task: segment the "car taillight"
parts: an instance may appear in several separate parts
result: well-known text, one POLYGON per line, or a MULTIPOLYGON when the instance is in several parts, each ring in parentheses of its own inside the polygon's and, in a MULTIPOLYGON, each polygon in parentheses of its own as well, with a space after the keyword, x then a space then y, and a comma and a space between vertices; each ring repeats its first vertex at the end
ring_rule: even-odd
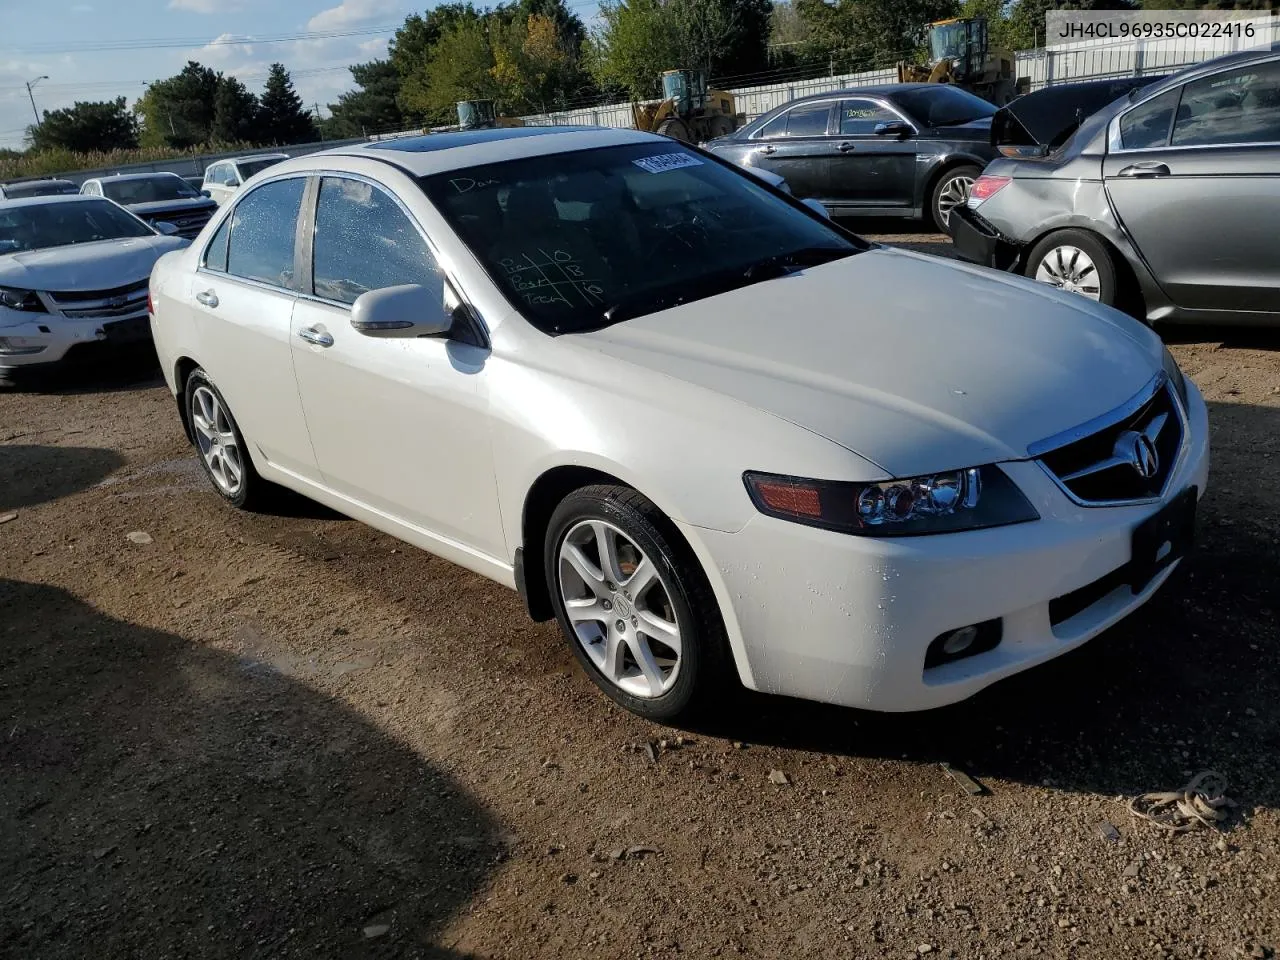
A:
POLYGON ((988 199, 1009 184, 1012 178, 1008 176, 998 176, 982 175, 972 184, 969 194, 969 205, 974 206, 988 199))

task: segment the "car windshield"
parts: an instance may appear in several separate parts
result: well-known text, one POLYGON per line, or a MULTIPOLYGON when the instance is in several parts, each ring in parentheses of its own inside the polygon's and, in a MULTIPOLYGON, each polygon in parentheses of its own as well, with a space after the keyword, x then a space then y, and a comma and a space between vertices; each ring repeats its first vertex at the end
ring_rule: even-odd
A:
POLYGON ((775 194, 753 178, 677 144, 654 142, 519 159, 428 176, 421 181, 426 193, 514 305, 542 331, 556 333, 588 331, 850 255, 867 248, 861 242, 775 194))
POLYGON ((194 198, 199 196, 198 192, 177 175, 147 178, 120 180, 105 180, 101 182, 103 194, 110 199, 125 205, 168 201, 194 198))
POLYGON ((271 158, 258 159, 247 161, 239 161, 236 165, 240 173, 243 180, 247 180, 259 172, 283 161, 284 157, 273 157, 271 158))
POLYGON ((951 85, 938 84, 930 86, 907 90, 893 95, 893 99, 908 113, 927 126, 953 126, 992 116, 998 110, 994 105, 983 99, 951 85))
POLYGON ((0 205, 0 255, 103 240, 152 236, 153 231, 136 218, 106 200, 90 200, 24 205, 0 205))
POLYGON ((56 195, 66 195, 78 193, 78 188, 75 184, 68 181, 33 181, 6 185, 4 189, 4 196, 8 199, 12 199, 56 195))

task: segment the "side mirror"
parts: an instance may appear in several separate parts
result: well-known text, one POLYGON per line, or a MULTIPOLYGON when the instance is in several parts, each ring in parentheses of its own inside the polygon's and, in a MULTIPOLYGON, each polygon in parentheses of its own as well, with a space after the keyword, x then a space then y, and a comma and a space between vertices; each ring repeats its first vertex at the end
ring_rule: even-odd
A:
POLYGON ((804 198, 801 202, 806 206, 820 214, 825 218, 830 219, 830 213, 826 207, 819 201, 813 198, 804 198))
POLYGON ((156 230, 161 234, 167 236, 171 236, 177 234, 180 229, 172 223, 165 221, 156 221, 153 225, 156 230))
POLYGON ((886 136, 895 137, 900 139, 909 136, 911 132, 911 127, 903 121, 878 122, 873 131, 876 136, 886 136))
POLYGON ((209 190, 202 188, 199 192, 202 197, 207 198, 211 198, 211 194, 209 190))
POLYGON ((367 336, 386 338, 411 338, 437 336, 448 333, 453 326, 454 318, 452 312, 446 309, 443 289, 430 288, 417 284, 406 284, 366 292, 356 299, 351 310, 351 324, 354 329, 367 336))

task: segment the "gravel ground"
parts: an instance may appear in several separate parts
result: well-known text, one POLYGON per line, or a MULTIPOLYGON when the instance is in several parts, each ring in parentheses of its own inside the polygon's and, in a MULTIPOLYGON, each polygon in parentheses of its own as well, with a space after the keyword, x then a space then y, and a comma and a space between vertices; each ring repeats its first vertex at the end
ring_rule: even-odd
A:
MULTIPOLYGON (((268 515, 237 514, 205 488, 163 385, 146 369, 41 393, 0 392, 0 520, 0 593, 0 957, 763 957, 1271 957, 1280 940, 1280 682, 1274 560, 1280 540, 1280 335, 1179 330, 1173 351, 1210 400, 1215 470, 1199 519, 1198 548, 1148 607, 1081 650, 955 707, 925 715, 879 716, 743 693, 700 729, 666 729, 619 712, 582 677, 553 626, 527 623, 514 594, 299 499, 268 515), (1165 835, 1128 817, 1124 797, 1177 787, 1207 767, 1225 774, 1234 803, 1224 830, 1165 835), (939 764, 967 770, 986 790, 970 797, 939 764)), ((946 253, 942 239, 889 229, 886 241, 946 253)))

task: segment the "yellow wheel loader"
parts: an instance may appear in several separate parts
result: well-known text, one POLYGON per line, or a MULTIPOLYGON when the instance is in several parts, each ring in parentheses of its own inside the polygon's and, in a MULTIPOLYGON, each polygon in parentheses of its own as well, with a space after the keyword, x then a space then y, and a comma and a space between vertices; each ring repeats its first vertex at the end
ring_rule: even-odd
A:
POLYGON ((493 100, 473 100, 471 101, 461 101, 456 104, 459 130, 469 130, 526 126, 523 119, 514 117, 496 116, 493 100))
POLYGON ((733 132, 745 123, 745 116, 736 112, 734 94, 720 90, 708 90, 705 75, 699 72, 684 70, 669 70, 662 74, 664 99, 656 103, 632 103, 633 122, 637 130, 665 135, 684 142, 699 143, 733 132))
POLYGON ((1005 105, 1028 86, 1026 80, 1015 80, 1015 58, 1011 51, 990 48, 986 18, 981 17, 943 20, 931 23, 928 28, 930 59, 928 65, 898 63, 898 80, 904 83, 924 82, 953 84, 979 96, 998 106, 1005 105))

